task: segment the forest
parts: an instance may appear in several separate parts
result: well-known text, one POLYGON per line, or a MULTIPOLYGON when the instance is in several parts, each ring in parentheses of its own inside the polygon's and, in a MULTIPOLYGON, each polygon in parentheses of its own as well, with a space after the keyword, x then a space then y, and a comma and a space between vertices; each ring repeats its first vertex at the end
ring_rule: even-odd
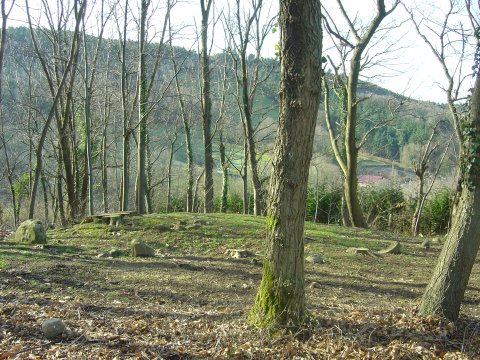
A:
POLYGON ((480 7, 469 0, 445 0, 436 5, 397 0, 377 0, 355 5, 343 0, 217 1, 83 0, 61 1, 1 0, 0 74, 0 358, 153 358, 168 359, 475 358, 480 356, 480 290, 475 284, 480 280, 477 191, 479 178, 480 84, 478 79, 480 7), (402 46, 396 36, 415 38, 439 69, 435 80, 444 98, 434 103, 387 89, 380 80, 402 75, 402 46), (184 8, 195 9, 195 25, 186 25, 177 19, 184 8))

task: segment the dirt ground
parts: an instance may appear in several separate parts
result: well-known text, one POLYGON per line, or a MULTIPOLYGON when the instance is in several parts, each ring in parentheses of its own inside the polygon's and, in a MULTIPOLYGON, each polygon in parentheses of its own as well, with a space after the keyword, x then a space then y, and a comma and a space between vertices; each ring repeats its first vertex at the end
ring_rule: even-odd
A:
POLYGON ((311 322, 301 331, 294 333, 251 328, 246 321, 261 275, 261 256, 235 260, 224 253, 229 247, 246 248, 262 253, 263 222, 252 217, 227 218, 216 215, 203 218, 205 223, 197 228, 163 231, 159 224, 174 227, 185 215, 133 219, 131 223, 118 228, 85 224, 69 229, 54 230, 49 233, 49 246, 30 246, 7 240, 0 243, 0 359, 321 359, 349 358, 354 359, 480 359, 480 266, 477 260, 459 322, 455 324, 442 322, 438 319, 419 317, 415 310, 441 245, 424 252, 413 239, 401 238, 404 255, 391 255, 380 258, 345 254, 345 246, 371 242, 372 248, 385 246, 389 240, 384 233, 349 233, 341 228, 307 225, 307 233, 313 240, 306 244, 306 254, 322 254, 326 264, 306 264, 306 290, 311 322), (154 245, 157 251, 156 258, 140 259, 125 255, 118 258, 96 258, 100 250, 114 247, 127 250, 130 239, 139 237, 154 245), (63 319, 68 328, 61 338, 46 340, 41 331, 41 321, 51 317, 63 319))

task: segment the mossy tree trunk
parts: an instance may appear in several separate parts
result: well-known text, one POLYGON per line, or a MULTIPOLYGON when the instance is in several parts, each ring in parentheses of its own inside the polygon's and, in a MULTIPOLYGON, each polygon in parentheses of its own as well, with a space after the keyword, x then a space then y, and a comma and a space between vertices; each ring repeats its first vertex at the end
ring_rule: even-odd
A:
POLYGON ((461 174, 458 185, 456 197, 452 214, 452 226, 448 234, 448 238, 439 257, 435 270, 423 296, 419 312, 424 315, 438 314, 454 322, 458 318, 461 305, 471 272, 480 244, 480 105, 480 78, 478 73, 470 103, 469 117, 465 121, 463 128, 462 154, 460 161, 461 174))
POLYGON ((262 278, 251 314, 251 322, 257 326, 296 327, 304 322, 306 317, 304 286, 304 255, 303 238, 308 175, 320 95, 322 72, 321 64, 322 54, 321 4, 315 0, 280 0, 279 26, 281 31, 280 48, 281 75, 279 92, 280 100, 279 123, 275 144, 267 214, 267 253, 263 266, 262 278))

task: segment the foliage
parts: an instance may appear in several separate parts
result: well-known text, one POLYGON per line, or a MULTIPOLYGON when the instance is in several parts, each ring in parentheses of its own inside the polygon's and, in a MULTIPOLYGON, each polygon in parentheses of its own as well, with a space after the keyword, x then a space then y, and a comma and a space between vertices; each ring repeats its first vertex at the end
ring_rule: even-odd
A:
POLYGON ((328 224, 339 224, 341 219, 341 189, 328 186, 328 184, 323 183, 316 187, 309 188, 307 194, 306 218, 313 221, 328 224))
POLYGON ((421 220, 421 225, 420 229, 423 234, 442 234, 447 232, 450 224, 450 217, 452 209, 453 199, 454 194, 452 190, 448 189, 443 189, 432 194, 427 200, 424 207, 421 220))
MULTIPOLYGON (((241 214, 243 211, 243 199, 239 194, 235 193, 229 193, 227 197, 227 212, 241 214)), ((215 211, 220 212, 221 198, 222 197, 216 197, 215 200, 215 211)), ((253 198, 251 195, 249 203, 253 205, 253 198)))
POLYGON ((393 216, 401 211, 405 204, 405 201, 403 193, 399 186, 392 184, 386 184, 386 186, 369 187, 363 188, 360 192, 360 202, 365 215, 367 223, 372 227, 379 229, 387 229, 392 226, 393 216))

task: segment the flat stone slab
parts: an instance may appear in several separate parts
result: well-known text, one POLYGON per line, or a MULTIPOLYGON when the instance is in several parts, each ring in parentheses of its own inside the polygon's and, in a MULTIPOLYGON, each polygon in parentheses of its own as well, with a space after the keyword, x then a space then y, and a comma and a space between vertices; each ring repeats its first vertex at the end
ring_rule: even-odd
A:
POLYGON ((378 251, 378 254, 401 254, 401 246, 400 242, 396 241, 398 242, 393 243, 391 246, 386 249, 385 249, 378 251))
POLYGON ((367 248, 361 248, 351 247, 346 250, 347 253, 352 254, 357 254, 366 255, 374 257, 380 257, 382 256, 378 254, 367 248))
POLYGON ((238 259, 251 257, 256 255, 255 253, 249 250, 241 249, 227 249, 225 253, 225 254, 229 255, 234 258, 238 259))

